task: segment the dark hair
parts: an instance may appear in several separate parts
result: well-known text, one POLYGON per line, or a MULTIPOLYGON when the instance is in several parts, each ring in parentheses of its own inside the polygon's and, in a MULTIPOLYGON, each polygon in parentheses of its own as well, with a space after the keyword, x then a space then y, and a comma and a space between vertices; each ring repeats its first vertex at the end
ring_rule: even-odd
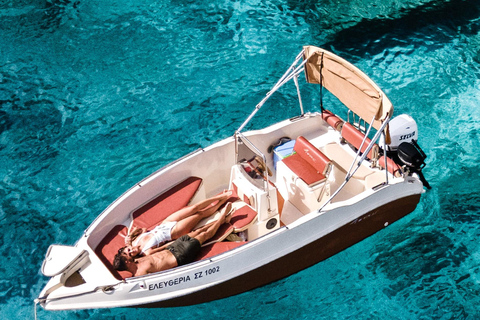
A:
POLYGON ((121 247, 123 248, 120 248, 114 258, 113 262, 113 266, 115 270, 120 271, 126 271, 128 270, 127 265, 127 258, 124 254, 123 256, 123 252, 126 247, 121 247))

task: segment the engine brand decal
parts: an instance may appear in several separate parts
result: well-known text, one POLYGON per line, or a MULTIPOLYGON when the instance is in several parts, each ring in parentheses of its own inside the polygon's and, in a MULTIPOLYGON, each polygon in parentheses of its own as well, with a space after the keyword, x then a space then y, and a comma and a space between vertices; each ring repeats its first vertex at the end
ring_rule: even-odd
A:
POLYGON ((412 131, 414 132, 405 135, 401 135, 399 140, 401 141, 404 140, 411 138, 415 136, 415 131, 412 131))

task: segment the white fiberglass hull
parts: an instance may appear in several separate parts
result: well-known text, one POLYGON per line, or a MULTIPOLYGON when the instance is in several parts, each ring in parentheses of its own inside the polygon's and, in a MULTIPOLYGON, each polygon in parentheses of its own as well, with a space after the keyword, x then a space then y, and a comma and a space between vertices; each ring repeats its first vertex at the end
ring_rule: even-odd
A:
MULTIPOLYGON (((244 292, 282 278, 304 269, 329 257, 367 237, 412 211, 418 202, 419 194, 408 196, 360 214, 357 206, 332 210, 329 215, 318 216, 307 223, 298 224, 289 228, 284 227, 262 238, 219 256, 171 271, 130 279, 106 291, 101 290, 56 300, 53 297, 43 306, 49 310, 64 309, 105 308, 116 307, 170 307, 195 304, 215 300, 244 292), (335 225, 339 225, 336 230, 332 230, 335 225), (308 233, 312 238, 305 237, 308 233)), ((368 199, 369 204, 374 204, 368 199)))

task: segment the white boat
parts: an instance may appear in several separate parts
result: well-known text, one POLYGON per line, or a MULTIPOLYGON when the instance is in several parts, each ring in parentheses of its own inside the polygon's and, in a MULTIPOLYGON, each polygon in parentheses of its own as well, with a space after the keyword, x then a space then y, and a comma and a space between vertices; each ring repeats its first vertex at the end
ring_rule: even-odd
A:
POLYGON ((84 232, 74 246, 51 245, 41 270, 50 279, 35 301, 47 310, 125 307, 169 307, 196 304, 232 296, 283 278, 322 261, 382 229, 413 211, 428 184, 421 172, 426 158, 417 143, 418 131, 414 120, 406 114, 393 118, 393 106, 383 91, 359 69, 331 52, 312 46, 306 46, 285 73, 233 136, 183 157, 140 181, 105 209, 84 232), (116 272, 112 266, 113 255, 123 244, 127 228, 131 223, 151 229, 167 215, 186 205, 215 195, 225 189, 235 190, 234 205, 237 209, 231 222, 222 228, 216 242, 206 245, 195 262, 165 271, 134 277, 127 272, 116 272), (291 80, 296 86, 300 111, 297 116, 259 130, 244 132, 245 127, 274 92, 291 80), (318 112, 304 114, 298 80, 303 72, 308 83, 318 86, 321 104, 318 112), (333 114, 323 105, 327 94, 338 98, 336 106, 344 108, 343 114, 333 114))

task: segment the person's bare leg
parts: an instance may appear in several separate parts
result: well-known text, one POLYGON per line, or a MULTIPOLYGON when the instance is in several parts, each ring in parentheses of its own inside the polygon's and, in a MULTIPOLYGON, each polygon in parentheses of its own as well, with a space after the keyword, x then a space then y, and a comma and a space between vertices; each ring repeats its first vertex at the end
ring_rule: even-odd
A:
POLYGON ((201 245, 214 236, 218 230, 220 226, 224 223, 228 223, 233 215, 229 214, 233 210, 231 204, 227 205, 222 212, 222 216, 216 221, 211 224, 207 225, 188 234, 191 237, 195 238, 199 241, 201 245))
POLYGON ((227 193, 222 193, 221 197, 215 197, 218 202, 212 205, 212 202, 210 202, 210 206, 203 210, 198 211, 195 213, 180 220, 172 220, 178 222, 171 231, 171 235, 172 239, 176 239, 192 231, 195 226, 204 218, 208 217, 214 214, 219 208, 219 207, 223 205, 231 194, 230 192, 225 192, 227 193))
POLYGON ((209 210, 208 212, 204 214, 204 217, 210 215, 214 212, 231 196, 232 192, 230 191, 225 191, 218 195, 201 201, 199 203, 185 207, 173 213, 167 217, 164 221, 166 222, 173 221, 177 221, 177 222, 195 214, 200 213, 204 213, 201 211, 209 210), (216 209, 212 211, 207 208, 208 206, 212 207, 216 207, 216 209))

